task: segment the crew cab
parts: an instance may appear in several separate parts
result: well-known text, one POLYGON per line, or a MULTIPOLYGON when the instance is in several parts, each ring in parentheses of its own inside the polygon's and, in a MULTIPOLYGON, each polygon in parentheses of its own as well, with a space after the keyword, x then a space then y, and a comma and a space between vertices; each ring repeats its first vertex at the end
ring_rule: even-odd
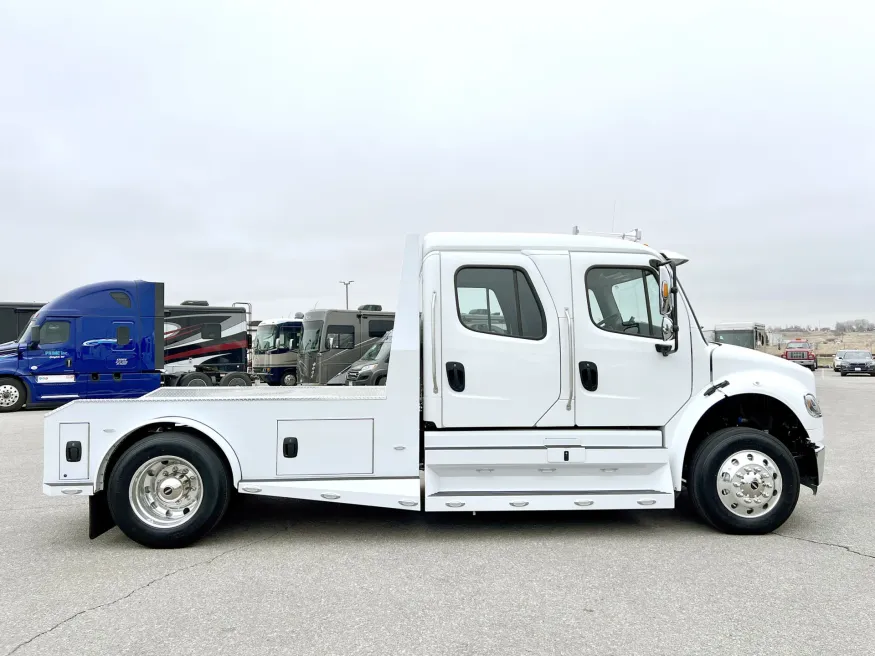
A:
POLYGON ((391 371, 385 386, 318 386, 234 388, 164 388, 136 400, 74 401, 45 417, 44 492, 50 495, 88 495, 92 538, 117 524, 128 537, 150 547, 180 547, 198 540, 222 519, 232 492, 428 512, 673 509, 677 495, 686 488, 698 514, 718 531, 756 535, 779 528, 794 511, 802 484, 816 491, 823 478, 824 428, 812 373, 781 359, 741 347, 707 343, 676 272, 687 258, 630 240, 585 235, 434 233, 407 239, 392 338, 391 371))
POLYGON ((784 351, 781 356, 782 358, 811 369, 814 372, 817 368, 817 359, 815 349, 811 343, 802 339, 795 339, 788 342, 784 351))

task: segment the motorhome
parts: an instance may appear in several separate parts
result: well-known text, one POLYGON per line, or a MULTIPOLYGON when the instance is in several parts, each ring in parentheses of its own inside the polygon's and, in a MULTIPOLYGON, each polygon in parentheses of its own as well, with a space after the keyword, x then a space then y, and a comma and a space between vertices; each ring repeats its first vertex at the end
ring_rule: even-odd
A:
POLYGON ((324 385, 345 371, 355 362, 378 340, 393 328, 395 315, 391 312, 384 312, 380 305, 363 305, 355 310, 326 309, 308 311, 303 318, 303 331, 298 359, 298 379, 301 384, 324 385))
MULTIPOLYGON (((48 495, 88 496, 92 538, 117 524, 131 539, 152 547, 178 547, 193 543, 214 528, 224 515, 232 493, 431 512, 640 510, 671 509, 684 489, 702 520, 724 533, 761 534, 777 529, 792 515, 803 485, 815 491, 824 479, 825 432, 813 373, 786 360, 729 344, 707 344, 677 272, 686 257, 634 241, 582 235, 437 233, 407 239, 393 329, 390 372, 386 385, 230 389, 159 389, 137 400, 76 401, 45 415, 43 491, 48 495), (484 330, 481 298, 504 320, 484 330)), ((304 339, 316 353, 355 342, 354 319, 363 312, 305 316, 304 339)))
POLYGON ((297 313, 294 319, 282 318, 265 320, 258 325, 253 343, 253 375, 269 385, 295 386, 298 382, 298 354, 303 328, 303 313, 297 313))
POLYGON ((755 322, 734 322, 717 324, 713 333, 714 342, 734 345, 765 352, 769 342, 768 334, 764 324, 755 322))

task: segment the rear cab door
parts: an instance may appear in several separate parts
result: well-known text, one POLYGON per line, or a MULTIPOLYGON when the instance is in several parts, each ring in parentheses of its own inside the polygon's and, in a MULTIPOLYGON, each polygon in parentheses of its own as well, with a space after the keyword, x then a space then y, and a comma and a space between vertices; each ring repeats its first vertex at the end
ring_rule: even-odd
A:
POLYGON ((441 361, 437 373, 441 380, 442 424, 444 428, 532 428, 553 407, 560 395, 560 340, 557 313, 546 283, 531 258, 521 253, 442 252, 440 256, 440 341, 441 361))

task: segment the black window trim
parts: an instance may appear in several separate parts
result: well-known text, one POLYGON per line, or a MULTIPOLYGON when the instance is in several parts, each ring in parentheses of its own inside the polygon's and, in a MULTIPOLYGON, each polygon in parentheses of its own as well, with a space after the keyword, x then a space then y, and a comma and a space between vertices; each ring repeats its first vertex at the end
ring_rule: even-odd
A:
MULTIPOLYGON (((531 341, 541 341, 547 338, 548 332, 548 325, 542 303, 538 292, 526 270, 522 267, 517 265, 493 265, 465 264, 458 267, 454 273, 453 282, 453 292, 459 323, 469 331, 482 335, 489 335, 500 338, 523 339, 531 341), (543 334, 539 337, 527 337, 520 335, 502 335, 497 333, 476 331, 465 324, 461 316, 458 295, 458 275, 462 269, 495 269, 510 270, 520 272, 525 278, 531 290, 540 314, 541 323, 543 327, 543 334)), ((518 329, 522 333, 519 293, 517 279, 515 275, 513 279, 515 300, 517 305, 517 317, 518 329)), ((487 317, 489 317, 488 308, 489 296, 487 292, 487 317)), ((491 319, 487 318, 487 326, 491 319)))
POLYGON ((657 336, 627 333, 611 330, 598 326, 592 314, 592 309, 588 293, 590 289, 588 282, 588 276, 591 271, 595 269, 633 269, 642 271, 642 282, 644 283, 645 301, 647 308, 648 318, 651 326, 653 326, 648 292, 644 272, 651 272, 654 276, 659 287, 660 274, 652 266, 640 265, 621 265, 597 264, 587 268, 584 274, 584 286, 586 292, 588 314, 594 326, 600 330, 613 334, 639 338, 652 339, 663 342, 662 336, 656 335, 657 336))

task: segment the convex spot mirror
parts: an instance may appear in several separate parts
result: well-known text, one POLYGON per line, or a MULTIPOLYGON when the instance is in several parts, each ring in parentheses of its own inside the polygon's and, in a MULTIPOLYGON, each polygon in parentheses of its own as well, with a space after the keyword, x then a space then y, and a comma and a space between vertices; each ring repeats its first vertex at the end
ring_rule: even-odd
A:
POLYGON ((674 339, 675 333, 675 328, 674 324, 671 319, 667 316, 663 316, 662 323, 662 335, 663 341, 670 341, 674 339))
POLYGON ((659 283, 660 291, 660 312, 665 318, 672 314, 674 298, 672 293, 673 283, 672 271, 670 265, 664 265, 659 268, 660 274, 660 279, 659 283))

